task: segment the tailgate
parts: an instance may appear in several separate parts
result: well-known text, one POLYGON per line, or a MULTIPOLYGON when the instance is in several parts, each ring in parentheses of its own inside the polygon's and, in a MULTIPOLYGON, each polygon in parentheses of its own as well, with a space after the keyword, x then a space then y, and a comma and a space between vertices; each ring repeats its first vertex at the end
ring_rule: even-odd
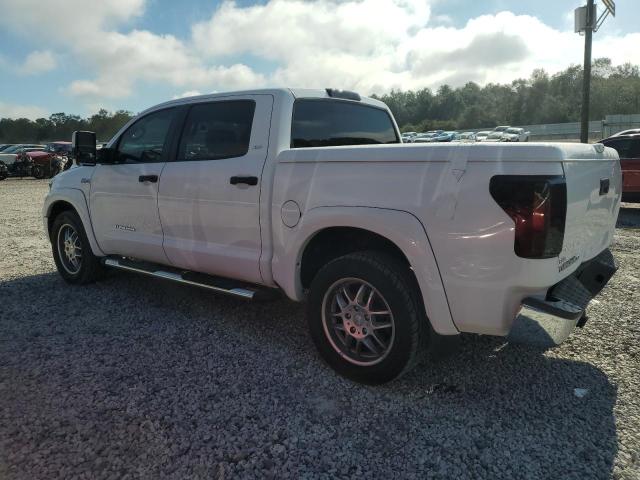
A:
POLYGON ((567 212, 565 233, 562 252, 559 258, 559 270, 563 271, 593 258, 609 246, 612 241, 620 204, 622 180, 619 158, 616 151, 608 147, 601 151, 601 146, 576 145, 568 154, 563 164, 567 188, 567 212))

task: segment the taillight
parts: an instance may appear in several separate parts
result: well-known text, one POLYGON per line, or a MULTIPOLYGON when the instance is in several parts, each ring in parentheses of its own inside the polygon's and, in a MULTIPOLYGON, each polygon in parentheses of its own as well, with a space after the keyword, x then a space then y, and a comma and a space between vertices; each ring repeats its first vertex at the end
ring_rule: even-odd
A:
POLYGON ((499 175, 491 178, 490 185, 490 192, 493 198, 515 223, 515 232, 514 251, 518 256, 526 258, 551 258, 559 255, 562 249, 565 228, 566 214, 566 185, 564 177, 558 176, 499 175))

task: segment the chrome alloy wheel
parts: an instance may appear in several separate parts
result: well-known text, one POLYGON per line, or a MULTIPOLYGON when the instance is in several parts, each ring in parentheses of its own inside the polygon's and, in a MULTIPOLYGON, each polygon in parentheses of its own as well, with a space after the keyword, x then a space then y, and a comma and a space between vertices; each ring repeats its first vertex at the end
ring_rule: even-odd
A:
POLYGON ((337 281, 326 291, 322 304, 322 321, 325 334, 333 348, 345 359, 351 363, 361 366, 370 366, 381 362, 388 354, 393 344, 395 336, 395 327, 393 315, 388 304, 379 291, 366 281, 355 278, 345 278, 337 281))
POLYGON ((64 224, 58 231, 57 239, 58 255, 61 263, 63 267, 69 274, 74 275, 80 271, 82 259, 82 244, 78 233, 72 225, 68 224, 64 224))

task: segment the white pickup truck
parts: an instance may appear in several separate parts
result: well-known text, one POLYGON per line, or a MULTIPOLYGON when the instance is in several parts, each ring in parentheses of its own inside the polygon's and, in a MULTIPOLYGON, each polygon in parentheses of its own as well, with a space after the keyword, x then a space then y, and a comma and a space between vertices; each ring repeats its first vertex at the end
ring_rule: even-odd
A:
POLYGON ((613 237, 621 193, 621 171, 615 150, 598 145, 566 144, 402 144, 396 123, 385 104, 347 91, 276 89, 199 96, 167 102, 147 110, 125 125, 104 148, 97 150, 92 132, 75 132, 74 147, 79 165, 55 177, 43 207, 44 225, 51 241, 54 259, 61 276, 72 285, 96 281, 107 267, 130 271, 250 299, 280 291, 294 301, 307 300, 310 334, 322 357, 339 373, 360 382, 381 383, 397 378, 439 342, 463 332, 512 337, 520 341, 558 344, 585 321, 586 304, 602 289, 617 268, 608 249, 613 237))

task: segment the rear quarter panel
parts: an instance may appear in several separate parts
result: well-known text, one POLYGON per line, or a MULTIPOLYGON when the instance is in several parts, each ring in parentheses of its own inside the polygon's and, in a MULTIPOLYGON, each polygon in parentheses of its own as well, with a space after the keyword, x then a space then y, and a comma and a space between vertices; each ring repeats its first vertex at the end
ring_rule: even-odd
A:
MULTIPOLYGON (((517 257, 514 252, 514 222, 495 202, 488 191, 491 176, 502 174, 517 175, 564 175, 562 149, 549 145, 506 143, 498 144, 417 145, 342 147, 291 150, 280 153, 276 170, 272 208, 275 254, 278 262, 295 262, 291 252, 301 249, 304 235, 293 241, 295 229, 281 228, 279 218, 281 205, 289 199, 298 203, 302 212, 301 226, 314 209, 329 207, 362 207, 400 211, 410 214, 420 221, 434 255, 435 275, 440 276, 453 323, 459 331, 499 335, 507 334, 523 298, 528 295, 542 293, 578 268, 578 263, 560 271, 558 258, 530 260, 517 257), (289 244, 286 251, 281 246, 290 242, 295 246, 289 244)), ((414 265, 417 275, 430 267, 414 265)), ((422 293, 426 304, 430 301, 429 294, 422 293)))

